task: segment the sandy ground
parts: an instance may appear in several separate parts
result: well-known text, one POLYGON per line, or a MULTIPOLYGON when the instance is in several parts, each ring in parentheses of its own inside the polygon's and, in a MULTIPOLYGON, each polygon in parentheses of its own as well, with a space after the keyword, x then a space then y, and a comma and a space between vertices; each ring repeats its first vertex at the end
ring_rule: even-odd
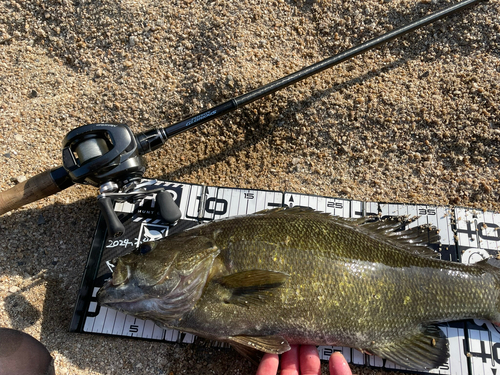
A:
MULTIPOLYGON (((395 41, 205 125, 171 139, 165 147, 147 156, 148 168, 145 176, 183 182, 235 187, 284 190, 364 200, 454 205, 500 210, 500 30, 499 1, 490 1, 395 41)), ((175 122, 397 27, 451 3, 443 0, 379 0, 271 1, 249 0, 228 1, 88 0, 5 0, 0 2, 0 189, 5 190, 19 181, 61 164, 60 144, 67 131, 92 122, 124 122, 136 133, 175 122)), ((18 328, 43 341, 55 358, 58 374, 253 374, 254 368, 235 353, 197 347, 67 333, 98 214, 95 188, 80 185, 0 217, 0 326, 18 328)), ((356 369, 360 372, 375 373, 375 369, 356 369)))

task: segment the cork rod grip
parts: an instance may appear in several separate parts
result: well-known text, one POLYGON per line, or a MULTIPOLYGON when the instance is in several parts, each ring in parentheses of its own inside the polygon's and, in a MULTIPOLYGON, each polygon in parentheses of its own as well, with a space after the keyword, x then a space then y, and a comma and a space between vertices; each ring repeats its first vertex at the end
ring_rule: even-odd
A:
POLYGON ((46 197, 61 191, 59 187, 53 179, 51 175, 51 171, 45 171, 3 192, 0 192, 0 215, 27 204, 46 197))

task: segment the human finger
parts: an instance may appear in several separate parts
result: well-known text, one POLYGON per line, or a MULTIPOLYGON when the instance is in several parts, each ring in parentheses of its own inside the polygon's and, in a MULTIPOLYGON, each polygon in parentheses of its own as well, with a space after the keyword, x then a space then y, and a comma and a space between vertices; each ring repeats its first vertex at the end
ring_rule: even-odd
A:
POLYGON ((280 362, 281 366, 281 370, 280 375, 299 375, 299 349, 297 345, 292 345, 290 350, 282 354, 281 355, 281 360, 280 362))
POLYGON ((348 364, 343 355, 339 352, 335 352, 330 356, 329 365, 329 369, 330 375, 352 375, 352 372, 348 364))
POLYGON ((276 354, 265 353, 259 365, 257 370, 256 375, 276 375, 277 373, 278 368, 279 364, 279 356, 276 354))
POLYGON ((300 347, 299 352, 300 374, 303 375, 319 375, 321 372, 321 365, 318 351, 316 346, 310 345, 304 345, 300 347))

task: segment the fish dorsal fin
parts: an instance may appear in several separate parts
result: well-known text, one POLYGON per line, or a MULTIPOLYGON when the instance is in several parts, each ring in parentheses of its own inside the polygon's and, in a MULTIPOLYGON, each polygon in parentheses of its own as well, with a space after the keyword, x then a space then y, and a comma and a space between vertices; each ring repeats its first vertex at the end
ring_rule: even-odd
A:
POLYGON ((500 261, 497 257, 491 256, 490 257, 490 258, 483 259, 477 262, 473 263, 474 265, 475 266, 487 272, 491 273, 495 275, 498 275, 500 271, 500 261))
POLYGON ((326 218, 331 216, 330 214, 318 211, 313 209, 309 207, 301 206, 295 206, 290 208, 288 207, 281 207, 269 209, 264 209, 253 214, 256 215, 280 216, 294 215, 295 216, 305 215, 306 216, 320 216, 326 218))
POLYGON ((449 356, 448 345, 448 340, 440 328, 435 325, 430 325, 422 328, 417 334, 399 340, 378 349, 375 342, 374 348, 369 348, 368 351, 383 358, 385 358, 399 365, 412 370, 425 371, 438 367, 445 363, 449 356))
POLYGON ((247 307, 253 305, 265 303, 275 298, 275 294, 273 290, 281 286, 290 276, 281 272, 262 270, 249 270, 239 272, 222 277, 217 282, 224 287, 231 290, 231 296, 224 302, 247 307))
POLYGON ((267 336, 245 336, 232 336, 228 338, 229 342, 238 344, 267 353, 277 354, 281 354, 287 351, 291 348, 289 344, 286 339, 281 336, 277 335, 267 336))
POLYGON ((417 219, 417 217, 411 218, 404 216, 391 216, 380 219, 377 217, 371 216, 353 219, 334 216, 327 213, 320 212, 308 207, 296 206, 292 208, 278 208, 260 211, 254 214, 257 215, 303 217, 307 217, 314 218, 318 220, 329 220, 341 226, 359 231, 372 238, 416 255, 439 258, 439 254, 427 246, 430 244, 439 243, 440 237, 437 229, 429 225, 424 225, 413 227, 408 229, 404 229, 407 225, 417 219))
POLYGON ((427 257, 438 258, 439 254, 427 246, 427 245, 438 243, 440 239, 439 232, 436 228, 429 225, 422 225, 406 229, 403 228, 416 219, 416 218, 409 219, 403 216, 394 216, 381 219, 374 217, 365 217, 357 219, 344 219, 335 217, 334 220, 338 223, 343 222, 354 227, 357 230, 377 240, 406 251, 413 254, 427 257))

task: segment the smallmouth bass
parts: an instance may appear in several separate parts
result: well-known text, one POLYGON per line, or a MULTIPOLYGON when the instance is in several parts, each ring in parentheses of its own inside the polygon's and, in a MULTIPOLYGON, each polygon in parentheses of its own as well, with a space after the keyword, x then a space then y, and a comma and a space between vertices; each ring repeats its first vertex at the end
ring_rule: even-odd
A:
POLYGON ((207 223, 170 236, 161 241, 142 245, 135 251, 118 259, 112 277, 97 294, 98 303, 144 319, 150 319, 162 326, 229 343, 248 356, 255 350, 279 354, 289 350, 291 344, 348 346, 385 358, 410 369, 422 371, 437 367, 446 362, 448 355, 448 340, 436 325, 441 322, 477 318, 500 322, 500 303, 499 270, 484 261, 472 266, 435 259, 435 253, 423 244, 440 240, 437 231, 418 228, 400 231, 401 224, 397 218, 374 221, 368 218, 354 220, 338 218, 309 209, 296 207, 291 209, 276 209, 207 223))

